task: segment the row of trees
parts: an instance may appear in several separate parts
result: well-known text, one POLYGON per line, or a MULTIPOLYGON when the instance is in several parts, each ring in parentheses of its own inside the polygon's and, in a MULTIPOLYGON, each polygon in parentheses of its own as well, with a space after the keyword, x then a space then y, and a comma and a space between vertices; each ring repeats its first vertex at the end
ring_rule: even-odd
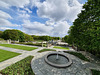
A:
POLYGON ((12 29, 14 30, 5 30, 4 32, 0 31, 0 38, 2 38, 6 40, 10 39, 13 40, 17 41, 18 39, 20 42, 29 41, 33 41, 33 37, 32 39, 31 35, 26 34, 20 31, 21 30, 16 30, 12 29))
POLYGON ((85 3, 83 7, 83 9, 80 14, 79 14, 77 19, 73 22, 73 26, 71 26, 69 31, 69 35, 64 37, 65 38, 67 38, 66 41, 67 42, 70 44, 71 44, 75 43, 73 44, 78 47, 80 50, 84 50, 90 52, 95 55, 100 57, 100 0, 87 0, 89 1, 85 3))
POLYGON ((42 40, 46 41, 53 40, 60 40, 60 37, 56 37, 44 36, 39 36, 33 35, 31 36, 35 39, 33 40, 42 40))
POLYGON ((53 37, 47 36, 43 36, 29 35, 22 32, 23 31, 12 29, 14 30, 5 30, 4 32, 0 31, 0 38, 2 38, 6 40, 10 39, 13 40, 17 40, 15 41, 19 40, 21 42, 27 41, 25 42, 29 41, 38 40, 48 41, 53 39, 54 40, 59 40, 61 38, 59 37, 53 37))

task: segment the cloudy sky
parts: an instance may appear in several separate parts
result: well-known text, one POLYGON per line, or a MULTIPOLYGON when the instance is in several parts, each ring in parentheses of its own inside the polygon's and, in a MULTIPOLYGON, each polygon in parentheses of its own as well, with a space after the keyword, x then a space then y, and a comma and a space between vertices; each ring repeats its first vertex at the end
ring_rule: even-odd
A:
POLYGON ((79 14, 81 12, 83 4, 88 0, 0 0, 0 31, 3 31, 7 29, 18 29, 28 34, 39 35, 45 35, 54 36, 58 36, 62 37, 66 35, 70 26, 72 25, 73 21, 77 18, 77 14, 79 14))

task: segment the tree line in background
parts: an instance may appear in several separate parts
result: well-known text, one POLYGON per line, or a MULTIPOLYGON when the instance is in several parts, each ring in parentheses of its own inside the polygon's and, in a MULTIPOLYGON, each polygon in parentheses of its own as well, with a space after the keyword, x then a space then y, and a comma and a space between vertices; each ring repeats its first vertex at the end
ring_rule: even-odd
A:
POLYGON ((87 51, 99 57, 100 59, 100 0, 89 0, 84 4, 83 9, 80 14, 79 14, 77 19, 73 22, 73 26, 71 26, 69 31, 68 33, 70 34, 64 37, 65 41, 69 43, 69 44, 73 44, 78 47, 78 50, 82 50, 87 51))
POLYGON ((59 40, 61 38, 59 37, 54 37, 46 36, 42 36, 30 35, 26 34, 19 30, 11 29, 13 30, 10 30, 0 31, 0 38, 2 38, 6 40, 12 39, 10 40, 18 41, 19 40, 21 42, 29 42, 35 40, 39 40, 48 41, 53 39, 54 40, 59 40))
POLYGON ((35 39, 33 40, 42 40, 46 41, 53 40, 60 40, 61 38, 60 37, 56 37, 46 36, 39 36, 33 35, 31 36, 35 39))

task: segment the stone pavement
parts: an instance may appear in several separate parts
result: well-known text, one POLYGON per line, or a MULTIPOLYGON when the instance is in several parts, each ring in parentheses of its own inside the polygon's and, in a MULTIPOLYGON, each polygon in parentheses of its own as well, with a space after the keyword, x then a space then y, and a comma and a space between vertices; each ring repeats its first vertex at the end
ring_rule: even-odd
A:
MULTIPOLYGON (((95 69, 100 70, 100 66, 89 63, 90 62, 85 62, 76 57, 72 55, 68 54, 73 61, 73 63, 70 67, 62 69, 58 68, 53 68, 55 67, 50 66, 44 62, 44 58, 46 54, 50 52, 50 51, 39 53, 37 52, 40 50, 46 48, 44 47, 37 47, 39 48, 32 51, 28 51, 17 49, 16 49, 5 47, 0 46, 0 50, 1 49, 14 52, 19 53, 21 53, 21 55, 14 57, 10 59, 6 60, 2 62, 0 62, 0 70, 1 70, 11 65, 12 64, 13 64, 21 60, 30 55, 34 56, 33 60, 32 58, 31 66, 33 70, 36 75, 92 75, 90 69, 95 69)), ((52 47, 54 46, 51 46, 50 49, 54 49, 58 51, 65 51, 61 49, 56 49, 52 47)), ((71 47, 70 50, 66 50, 69 51, 74 51, 71 47)), ((35 47, 37 46, 33 46, 31 47, 35 47)), ((29 45, 24 45, 27 46, 29 45)))
POLYGON ((49 65, 44 61, 45 54, 42 55, 42 57, 34 57, 34 58, 31 63, 31 66, 35 74, 36 75, 92 75, 91 72, 92 71, 88 68, 86 68, 88 67, 83 64, 83 61, 76 57, 72 55, 65 53, 72 59, 73 63, 72 65, 66 68, 56 68, 49 65))
MULTIPOLYGON (((14 49, 15 48, 3 47, 3 46, 0 46, 0 49, 7 50, 7 51, 12 51, 12 52, 21 53, 21 55, 12 58, 4 61, 6 61, 0 62, 0 70, 4 69, 5 68, 11 65, 12 64, 16 63, 17 62, 25 58, 26 57, 30 55, 31 55, 37 58, 40 56, 41 57, 43 54, 47 54, 48 52, 38 53, 38 51, 39 51, 45 48, 45 47, 38 47, 39 48, 32 51, 20 50, 20 49, 14 49)), ((29 47, 37 47, 37 46, 29 46, 29 45, 16 44, 16 45, 29 46, 29 47)), ((53 49, 53 46, 50 47, 48 47, 53 49)), ((60 49, 56 50, 59 51, 60 49)), ((50 52, 50 51, 49 52, 50 52)))

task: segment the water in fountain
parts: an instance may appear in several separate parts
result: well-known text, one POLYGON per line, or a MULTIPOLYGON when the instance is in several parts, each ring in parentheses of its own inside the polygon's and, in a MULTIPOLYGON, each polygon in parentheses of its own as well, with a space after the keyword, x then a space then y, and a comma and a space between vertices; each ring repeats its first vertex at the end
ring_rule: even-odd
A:
POLYGON ((57 53, 56 60, 58 60, 58 50, 57 53))
POLYGON ((63 56, 58 54, 56 55, 57 54, 49 56, 48 55, 48 60, 53 63, 56 64, 64 64, 68 63, 68 59, 67 59, 63 56), (58 59, 58 57, 59 57, 59 58, 58 59))
POLYGON ((63 53, 53 52, 55 53, 50 53, 45 56, 45 59, 46 63, 57 68, 64 68, 70 66, 72 63, 72 61, 69 57, 69 56, 63 53))

